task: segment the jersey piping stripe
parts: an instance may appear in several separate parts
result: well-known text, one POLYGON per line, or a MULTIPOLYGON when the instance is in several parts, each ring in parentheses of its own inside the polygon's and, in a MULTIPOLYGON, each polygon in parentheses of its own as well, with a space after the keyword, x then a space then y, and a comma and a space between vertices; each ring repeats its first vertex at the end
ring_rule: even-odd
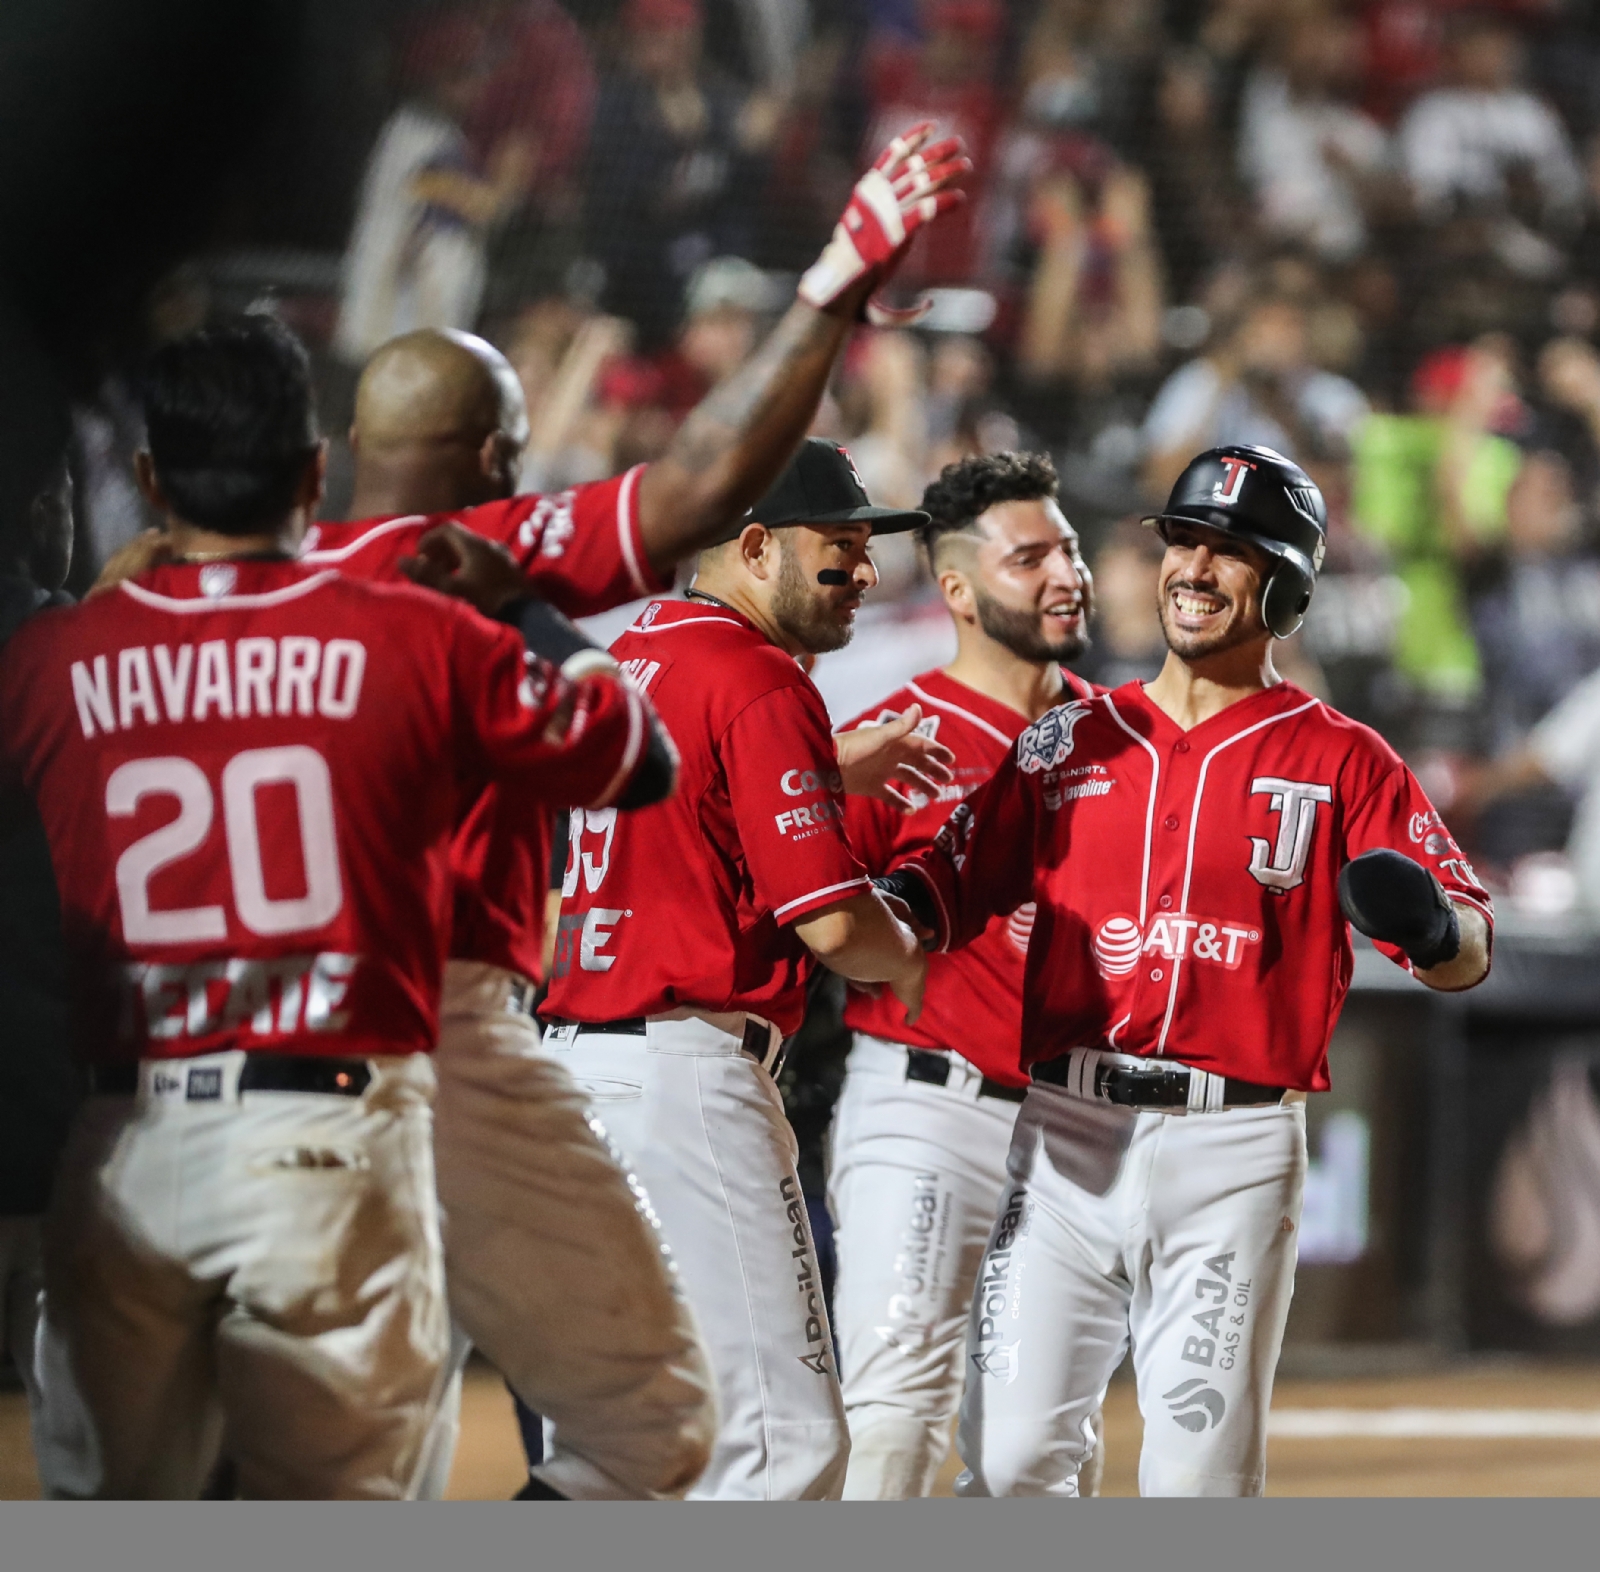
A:
POLYGON ((642 597, 653 592, 642 571, 635 547, 634 529, 635 513, 635 500, 639 478, 645 466, 641 464, 635 466, 626 473, 618 493, 617 518, 620 549, 633 584, 642 597))
POLYGON ((913 682, 907 682, 907 691, 914 694, 923 702, 960 716, 1009 749, 1015 740, 971 712, 957 705, 931 696, 913 682))
POLYGON ((699 616, 648 627, 641 626, 637 623, 625 630, 630 633, 648 635, 695 625, 709 623, 720 623, 743 628, 745 624, 733 618, 714 616, 699 616))
POLYGON ((202 613, 216 609, 250 609, 277 605, 300 597, 337 578, 337 574, 330 570, 317 573, 308 578, 276 590, 254 594, 189 598, 170 597, 153 592, 129 580, 123 581, 118 587, 135 599, 155 609, 183 613, 202 613))
POLYGON ((617 771, 598 798, 586 807, 597 809, 609 807, 626 784, 638 760, 642 750, 646 726, 642 699, 628 683, 622 683, 629 713, 629 732, 622 761, 617 771))
POLYGON ((298 560, 309 563, 330 563, 344 561, 361 550, 371 542, 393 532, 413 526, 425 520, 426 515, 408 515, 389 520, 374 526, 343 546, 305 551, 298 560))
POLYGON ((1486 903, 1467 893, 1458 891, 1447 891, 1447 894, 1452 901, 1459 901, 1472 906, 1477 909, 1488 919, 1492 922, 1493 918, 1492 907, 1486 903))
POLYGON ((870 886, 870 879, 863 877, 824 887, 785 903, 774 910, 773 914, 775 918, 780 918, 786 913, 798 907, 822 897, 857 888, 870 886))
MULTIPOLYGON (((1180 899, 1179 914, 1187 917, 1195 841, 1203 796, 1210 763, 1220 753, 1237 742, 1278 722, 1292 718, 1320 704, 1319 700, 1311 699, 1291 710, 1265 718, 1221 741, 1206 754, 1200 766, 1191 808, 1191 821, 1186 850, 1185 874, 1180 899)), ((1185 956, 1177 955, 1173 962, 1168 1004, 1156 1050, 1158 1054, 1164 1050, 1175 1008, 1177 988, 1185 956)))
POLYGON ((1160 770, 1159 756, 1152 744, 1129 725, 1121 716, 1110 696, 1104 695, 1107 709, 1119 727, 1145 750, 1151 758, 1152 775, 1146 813, 1143 868, 1141 882, 1139 925, 1142 937, 1147 918, 1148 904, 1148 884, 1153 848, 1153 819, 1158 790, 1160 770))

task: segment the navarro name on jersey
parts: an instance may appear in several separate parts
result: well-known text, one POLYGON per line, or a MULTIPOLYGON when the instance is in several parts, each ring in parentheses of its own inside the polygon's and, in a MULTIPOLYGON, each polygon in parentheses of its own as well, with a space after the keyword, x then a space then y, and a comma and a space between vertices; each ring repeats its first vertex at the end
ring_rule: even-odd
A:
POLYGON ((116 652, 114 668, 107 654, 73 662, 70 669, 72 695, 84 737, 129 730, 140 724, 292 715, 347 719, 356 713, 367 661, 365 645, 349 638, 324 640, 304 635, 207 640, 199 644, 134 646, 116 652))

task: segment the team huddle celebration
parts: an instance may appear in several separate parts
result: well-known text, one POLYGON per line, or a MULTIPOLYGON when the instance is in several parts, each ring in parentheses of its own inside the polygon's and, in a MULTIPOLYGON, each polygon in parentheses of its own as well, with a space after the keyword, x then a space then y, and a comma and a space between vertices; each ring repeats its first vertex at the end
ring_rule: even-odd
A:
POLYGON ((1352 928, 1430 990, 1470 990, 1489 973, 1492 904, 1422 787, 1390 745, 1275 669, 1315 595, 1328 535, 1324 495, 1304 469, 1266 444, 1196 449, 1149 518, 1164 656, 1155 677, 1105 688, 1073 670, 1096 637, 1095 587, 1046 453, 1005 446, 946 463, 914 507, 875 502, 846 446, 810 433, 855 329, 915 320, 895 270, 963 213, 968 150, 920 123, 891 137, 763 342, 689 412, 659 457, 552 493, 517 489, 530 418, 512 365, 470 332, 423 327, 376 346, 354 389, 353 502, 341 521, 323 514, 326 461, 306 349, 272 313, 218 314, 163 343, 137 382, 143 438, 129 478, 162 523, 122 546, 79 602, 60 594, 72 512, 61 451, 40 451, 4 543, 33 590, 7 619, 0 669, 0 761, 10 890, 32 893, 21 927, 51 957, 73 1086, 39 1089, 39 1139, 61 1126, 38 1216, 4 1233, 10 1347, 26 1387, 40 1488, 54 1498, 442 1498, 456 1452, 468 1360, 492 1365, 516 1400, 528 1456, 523 1499, 902 1499, 929 1495, 954 1446, 956 1496, 1093 1496, 1104 1466, 1106 1390, 1128 1358, 1144 1424, 1137 1483, 1146 1496, 1256 1496, 1266 1489, 1267 1419, 1294 1283, 1307 1164, 1306 1097, 1329 1089, 1327 1048, 1353 975, 1352 928), (912 540, 947 614, 955 658, 830 720, 812 669, 849 642, 890 537, 912 540), (842 978, 851 1049, 826 1138, 826 1264, 778 1084, 786 1054, 827 974, 842 978), (632 602, 643 608, 605 649, 576 624, 632 602))

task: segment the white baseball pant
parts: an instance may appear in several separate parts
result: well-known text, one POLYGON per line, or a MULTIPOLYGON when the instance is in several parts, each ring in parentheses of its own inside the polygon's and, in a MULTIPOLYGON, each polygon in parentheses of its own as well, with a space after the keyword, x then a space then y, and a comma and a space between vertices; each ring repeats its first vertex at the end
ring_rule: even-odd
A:
POLYGON ((835 1221, 838 1269, 834 1305, 844 1403, 852 1435, 844 1499, 894 1500, 928 1495, 948 1449, 961 1392, 967 1324, 972 1295, 1002 1189, 1017 1103, 979 1094, 983 1075, 958 1054, 948 1054, 949 1076, 944 1085, 907 1079, 908 1051, 900 1044, 857 1033, 830 1135, 829 1206, 835 1221))
POLYGON ((142 1065, 138 1093, 87 1098, 71 1131, 44 1234, 46 1301, 39 1341, 40 1418, 35 1435, 41 1481, 52 1496, 193 1499, 225 1438, 244 1498, 403 1498, 411 1492, 442 1381, 448 1331, 433 1171, 430 1109, 434 1073, 428 1056, 412 1054, 369 1059, 372 1080, 361 1096, 237 1089, 243 1052, 142 1065))
MULTIPOLYGON (((562 1052, 644 1184, 681 1270, 682 1281, 710 1348, 721 1409, 721 1423, 710 1463, 690 1499, 838 1499, 850 1447, 815 1252, 795 1167, 796 1143, 769 1073, 743 1050, 744 1014, 701 1016, 678 1010, 628 1035, 558 1026, 546 1029, 546 1047, 562 1052)), ((777 1034, 761 1022, 771 1050, 777 1034)))
POLYGON ((1143 1496, 1252 1496, 1264 1487, 1267 1414, 1292 1288, 1306 1163, 1304 1102, 1295 1094, 1280 1104, 1177 1115, 1118 1107, 1036 1083, 1022 1105, 1008 1160, 1008 1181, 974 1297, 957 1446, 966 1468, 955 1488, 963 1496, 1078 1495, 1078 1471, 1092 1452, 1091 1418, 1131 1340, 1144 1432, 1139 1478, 1143 1496))
POLYGON ((420 1494, 440 1496, 448 1477, 459 1405, 459 1370, 475 1343, 528 1405, 550 1421, 551 1445, 535 1474, 562 1495, 586 1500, 681 1497, 705 1468, 718 1427, 711 1364, 651 1205, 563 1063, 541 1048, 539 1028, 514 1002, 527 983, 515 974, 490 965, 454 960, 445 969, 436 1075, 435 1146, 450 1304, 454 1323, 451 1397, 442 1408, 420 1494))

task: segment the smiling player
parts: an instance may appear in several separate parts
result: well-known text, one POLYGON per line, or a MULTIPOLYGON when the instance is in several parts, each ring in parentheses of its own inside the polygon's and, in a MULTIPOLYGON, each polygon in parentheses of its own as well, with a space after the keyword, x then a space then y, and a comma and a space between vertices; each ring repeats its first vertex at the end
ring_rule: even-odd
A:
POLYGON ((1140 1487, 1148 1495, 1258 1495, 1264 1486, 1266 1418, 1292 1285, 1305 1169, 1304 1094, 1328 1088, 1326 1048, 1353 972, 1347 918, 1432 989, 1469 989, 1488 973, 1491 912, 1488 898, 1412 775, 1382 739, 1276 675, 1270 649, 1300 625, 1326 541, 1323 497, 1300 468, 1264 447, 1223 447, 1193 460, 1155 523, 1166 542, 1159 606, 1169 654, 1157 679, 1057 707, 1024 732, 991 781, 954 812, 931 852, 888 879, 950 949, 974 941, 996 917, 1036 902, 1024 979, 1022 1056, 1032 1075, 1010 1150, 1007 1182, 972 1306, 960 1438, 962 1495, 1073 1495, 1094 1443, 1089 1422, 1130 1342, 1144 1424, 1140 1487))
MULTIPOLYGON (((922 1017, 913 1025, 892 995, 851 992, 843 1018, 856 1034, 832 1131, 829 1200, 837 1225, 839 1279, 835 1301, 845 1404, 853 1435, 846 1499, 895 1499, 928 1495, 947 1447, 960 1392, 966 1315, 1005 1173, 1013 1123, 1028 1080, 1019 1062, 1023 971, 1032 907, 996 917, 970 946, 932 961, 922 1017)), ((1000 452, 948 465, 922 498, 931 521, 919 532, 956 631, 958 655, 948 667, 923 674, 858 717, 844 732, 921 708, 923 728, 956 751, 955 781, 932 796, 918 792, 911 815, 877 799, 847 797, 846 822, 853 848, 871 872, 881 873, 927 849, 953 807, 990 777, 1025 727, 1067 699, 1089 699, 1094 691, 1060 664, 1085 650, 1093 584, 1074 531, 1056 502, 1057 478, 1048 455, 1000 452)))

